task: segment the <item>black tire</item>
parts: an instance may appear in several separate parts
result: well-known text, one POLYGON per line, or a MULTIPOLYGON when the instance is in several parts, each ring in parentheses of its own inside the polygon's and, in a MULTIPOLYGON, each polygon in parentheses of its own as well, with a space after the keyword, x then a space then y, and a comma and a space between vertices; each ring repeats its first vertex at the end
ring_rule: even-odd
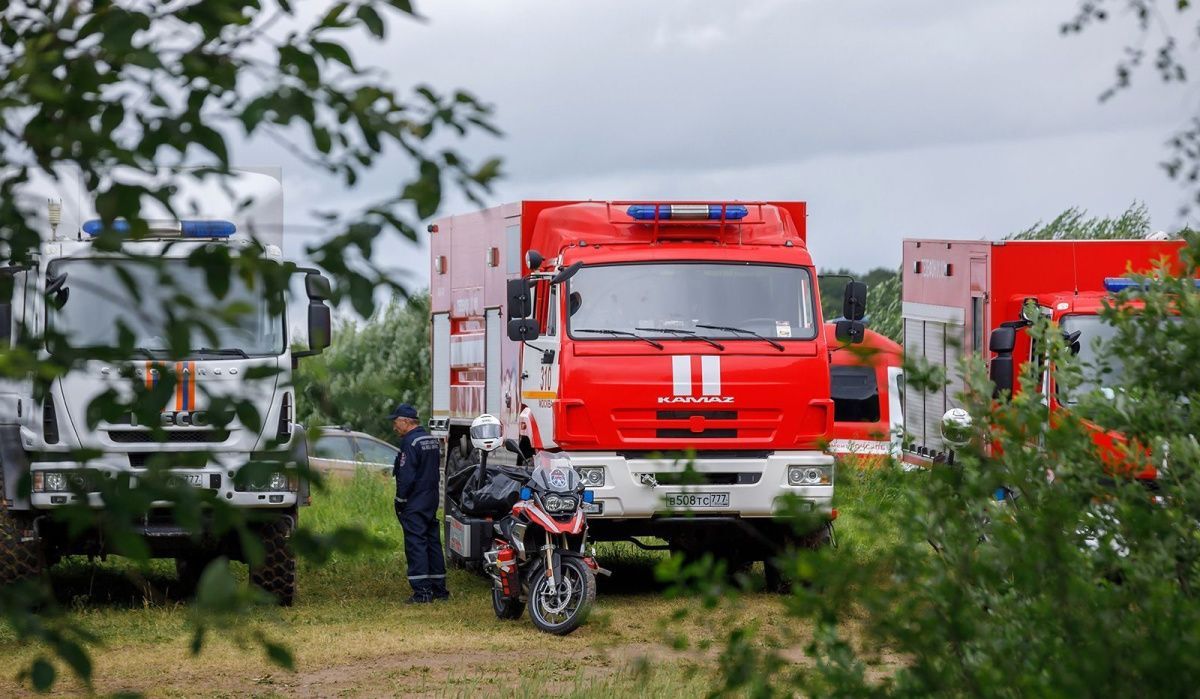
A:
MULTIPOLYGON (((537 566, 532 573, 534 582, 530 589, 528 604, 530 617, 536 628, 544 632, 561 636, 573 632, 586 620, 594 605, 596 593, 595 575, 582 559, 572 556, 563 556, 561 563, 562 580, 558 584, 569 586, 567 601, 562 605, 562 611, 553 611, 554 607, 548 606, 552 592, 548 589, 549 579, 546 575, 544 563, 537 566)), ((563 601, 560 597, 554 600, 555 606, 563 601)))
MULTIPOLYGON (((42 547, 34 537, 24 538, 23 532, 33 528, 26 526, 20 515, 9 510, 2 497, 0 497, 0 586, 24 580, 29 580, 41 577, 46 567, 42 547)), ((0 472, 0 494, 4 488, 3 474, 0 472)))
POLYGON ((504 598, 499 587, 494 584, 492 592, 493 609, 497 617, 502 620, 515 620, 520 618, 525 610, 526 604, 518 599, 504 598))
POLYGON ((264 559, 261 565, 250 565, 250 580, 257 587, 274 596, 280 606, 289 606, 293 604, 296 590, 297 570, 295 553, 290 546, 290 539, 294 526, 291 517, 280 517, 272 522, 259 526, 258 531, 264 550, 264 559))

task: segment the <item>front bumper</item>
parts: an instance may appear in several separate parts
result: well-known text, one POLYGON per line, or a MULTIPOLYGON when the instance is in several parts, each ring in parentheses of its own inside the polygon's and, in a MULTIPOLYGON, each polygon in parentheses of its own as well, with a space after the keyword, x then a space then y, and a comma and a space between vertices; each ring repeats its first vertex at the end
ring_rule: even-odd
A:
MULTIPOLYGON (((236 507, 274 509, 293 508, 300 499, 296 490, 238 491, 234 483, 234 476, 240 467, 252 459, 249 453, 221 455, 227 457, 224 463, 209 462, 204 468, 171 469, 171 473, 192 482, 195 488, 213 491, 221 499, 236 507)), ((126 456, 122 454, 107 454, 100 458, 86 463, 66 461, 32 462, 30 466, 31 473, 87 471, 94 478, 115 479, 122 474, 129 474, 131 487, 137 487, 138 479, 148 471, 131 467, 126 456)), ((79 501, 82 495, 71 492, 33 492, 29 495, 33 509, 51 509, 79 501)), ((86 496, 88 504, 96 509, 104 506, 100 492, 88 492, 86 496)), ((167 501, 154 501, 152 507, 167 507, 173 503, 167 501)))
MULTIPOLYGON (((687 468, 685 462, 666 459, 628 459, 616 453, 571 453, 570 460, 573 467, 604 467, 605 485, 588 488, 595 492, 595 502, 602 507, 600 514, 590 514, 588 518, 609 519, 636 519, 689 512, 700 515, 734 515, 744 518, 770 518, 778 512, 782 498, 793 496, 809 503, 815 512, 831 513, 834 479, 827 485, 789 486, 787 479, 788 466, 833 466, 833 457, 822 452, 775 452, 764 458, 707 458, 701 452, 692 463, 692 468, 701 478, 718 476, 735 482, 680 485, 657 484, 658 478, 681 473, 687 468), (666 496, 684 494, 728 496, 728 504, 700 507, 668 506, 666 496)), ((712 502, 713 498, 687 498, 695 502, 712 502)))

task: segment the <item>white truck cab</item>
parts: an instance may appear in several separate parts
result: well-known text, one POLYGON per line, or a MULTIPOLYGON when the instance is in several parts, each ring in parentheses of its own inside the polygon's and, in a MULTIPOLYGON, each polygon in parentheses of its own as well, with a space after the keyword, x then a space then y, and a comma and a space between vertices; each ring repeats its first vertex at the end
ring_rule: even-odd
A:
MULTIPOLYGON (((45 241, 27 266, 0 269, 13 285, 12 303, 0 306, 0 334, 10 346, 26 337, 39 338, 38 356, 72 362, 72 370, 61 376, 0 379, 0 472, 3 478, 3 508, 0 512, 0 583, 33 575, 65 554, 106 554, 106 531, 96 526, 81 536, 72 535, 52 511, 85 498, 91 508, 104 508, 100 478, 136 488, 151 470, 168 469, 174 483, 192 486, 234 507, 263 511, 256 526, 267 554, 265 563, 252 567, 251 579, 287 605, 295 592, 295 558, 288 545, 300 505, 307 504, 307 484, 295 475, 295 465, 307 462, 303 431, 293 423, 296 408, 290 380, 296 359, 327 347, 330 333, 329 284, 317 271, 306 270, 310 350, 293 351, 288 335, 286 294, 267 295, 264 283, 231 272, 217 284, 228 284, 224 295, 210 291, 207 269, 192 255, 223 246, 237 255, 254 254, 283 263, 280 248, 239 237, 233 223, 218 221, 182 221, 154 227, 147 237, 101 248, 92 241, 104 228, 95 221, 86 223, 75 238, 45 241), (209 328, 194 328, 187 338, 170 337, 170 320, 183 309, 212 311, 209 328), (257 483, 235 478, 239 470, 253 461, 278 464, 257 483), (106 394, 132 407, 120 414, 97 414, 92 401, 106 394), (232 413, 237 402, 251 403, 259 420, 232 413)), ((216 556, 246 560, 235 533, 217 536, 207 522, 200 533, 175 520, 171 501, 157 499, 135 529, 155 557, 174 557, 185 586, 216 556)))

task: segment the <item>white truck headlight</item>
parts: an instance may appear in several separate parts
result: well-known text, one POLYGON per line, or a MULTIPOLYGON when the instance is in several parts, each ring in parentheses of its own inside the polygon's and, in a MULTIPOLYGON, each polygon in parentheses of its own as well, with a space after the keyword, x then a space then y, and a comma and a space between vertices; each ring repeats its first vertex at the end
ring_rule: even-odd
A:
POLYGON ((832 465, 822 466, 789 465, 787 474, 788 484, 792 486, 817 485, 827 485, 832 484, 833 474, 833 469, 832 465))
POLYGON ((580 467, 576 469, 580 477, 586 487, 602 487, 605 483, 605 475, 603 467, 580 467))
POLYGON ((66 492, 70 490, 70 484, 66 473, 50 471, 52 472, 44 472, 43 481, 43 488, 45 492, 66 492))
POLYGON ((273 473, 270 478, 268 490, 279 491, 289 490, 289 480, 286 474, 282 473, 273 473))

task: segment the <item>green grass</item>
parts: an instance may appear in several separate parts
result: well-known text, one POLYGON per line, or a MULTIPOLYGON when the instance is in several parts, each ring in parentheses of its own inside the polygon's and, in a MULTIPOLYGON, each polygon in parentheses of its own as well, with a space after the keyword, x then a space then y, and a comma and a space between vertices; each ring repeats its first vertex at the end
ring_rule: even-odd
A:
MULTIPOLYGON (((408 596, 401 531, 392 510, 392 483, 384 476, 361 472, 352 478, 330 479, 327 490, 314 494, 314 505, 301 511, 300 525, 321 533, 345 526, 361 527, 381 543, 381 548, 335 556, 321 566, 301 561, 296 605, 288 610, 262 606, 237 619, 228 631, 210 636, 200 656, 189 654, 191 602, 178 597, 171 561, 156 561, 139 569, 122 559, 91 563, 82 558, 67 559, 52 571, 53 586, 69 620, 102 637, 104 645, 94 651, 98 692, 134 690, 158 696, 332 695, 429 694, 436 696, 475 696, 482 694, 597 696, 693 696, 711 691, 717 678, 717 651, 732 624, 750 624, 787 632, 801 643, 806 631, 784 615, 777 596, 751 593, 707 611, 693 598, 668 599, 653 572, 663 553, 644 551, 630 544, 601 544, 600 561, 615 572, 611 579, 600 578, 597 608, 583 628, 563 639, 538 633, 526 617, 516 622, 499 622, 492 613, 486 582, 456 569, 449 572, 450 603, 412 607, 401 602, 408 596), (269 664, 253 637, 257 632, 287 644, 296 656, 295 672, 269 664), (136 577, 165 595, 148 597, 136 577), (687 650, 670 647, 681 639, 689 641, 687 650)), ((885 533, 876 529, 870 515, 888 498, 897 497, 908 474, 840 472, 838 483, 840 555, 867 556, 885 533)), ((11 629, 0 627, 0 696, 26 691, 14 681, 19 670, 44 650, 18 644, 11 629)), ((66 680, 62 691, 79 691, 83 687, 66 680)), ((246 567, 234 563, 235 574, 244 581, 246 567)))

